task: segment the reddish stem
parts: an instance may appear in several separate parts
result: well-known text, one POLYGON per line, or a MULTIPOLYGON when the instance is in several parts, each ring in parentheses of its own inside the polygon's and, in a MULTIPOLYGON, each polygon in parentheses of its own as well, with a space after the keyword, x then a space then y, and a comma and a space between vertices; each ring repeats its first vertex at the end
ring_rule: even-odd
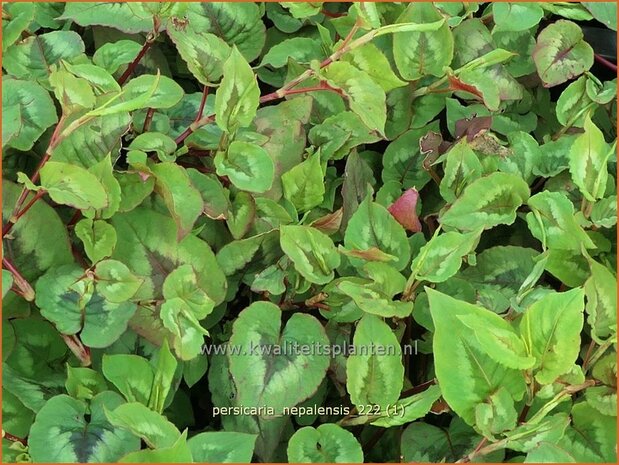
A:
POLYGON ((65 342, 68 347, 78 359, 79 359, 83 366, 90 366, 91 362, 90 349, 84 345, 80 340, 77 335, 69 335, 61 334, 61 336, 65 342))
POLYGON ((528 414, 530 407, 528 404, 525 404, 519 416, 518 420, 518 424, 522 424, 526 422, 526 418, 528 414))
POLYGON ((3 237, 5 237, 12 228, 15 223, 23 216, 27 213, 30 208, 41 198, 45 195, 46 191, 40 189, 25 206, 16 214, 10 218, 8 222, 4 225, 3 230, 3 237))
POLYGON ((67 227, 71 227, 75 225, 79 220, 81 218, 82 214, 81 210, 76 210, 75 214, 72 217, 67 224, 67 227))
POLYGON ((155 109, 153 108, 149 108, 146 114, 142 131, 142 133, 149 131, 155 111, 155 109))
POLYGON ((15 286, 21 291, 22 298, 23 296, 26 301, 33 301, 35 297, 35 293, 33 288, 17 269, 13 263, 7 258, 3 256, 2 261, 3 267, 11 272, 13 276, 15 286))
POLYGON ((141 49, 133 61, 129 65, 125 71, 118 80, 118 84, 122 86, 133 73, 135 69, 139 63, 151 47, 155 40, 159 29, 160 23, 159 19, 156 16, 152 18, 154 24, 152 33, 150 33, 143 45, 141 49))
POLYGON ((484 437, 478 444, 474 450, 470 454, 459 461, 459 462, 463 463, 467 463, 471 461, 482 449, 485 445, 487 443, 488 439, 484 437))
POLYGON ((196 122, 202 118, 206 102, 209 92, 209 88, 208 86, 204 86, 201 100, 197 115, 195 119, 196 122))
POLYGON ((437 380, 433 379, 413 387, 401 393, 401 398, 407 397, 424 391, 428 389, 430 387, 436 384, 436 381, 437 380))
POLYGON ((122 86, 133 73, 135 69, 141 60, 148 51, 152 45, 152 41, 147 40, 142 47, 142 48, 136 57, 133 61, 127 68, 118 80, 118 84, 122 86))
MULTIPOLYGON (((283 98, 288 95, 319 90, 330 90, 335 91, 341 94, 342 92, 338 89, 333 88, 323 81, 319 87, 311 87, 303 89, 291 90, 306 79, 312 76, 311 70, 307 70, 296 78, 290 81, 278 90, 272 93, 262 96, 259 101, 263 103, 283 98)), ((324 68, 334 61, 334 59, 338 59, 354 36, 359 29, 359 25, 355 23, 346 37, 343 41, 338 51, 321 62, 320 68, 324 68)), ((210 116, 200 118, 195 121, 176 138, 177 145, 181 143, 198 128, 214 121, 215 115, 208 115, 210 116)))
POLYGON ((594 57, 596 61, 597 61, 604 66, 611 70, 616 74, 618 69, 616 64, 613 63, 600 55, 594 53, 594 57))
POLYGON ((15 442, 19 442, 25 446, 27 446, 27 439, 18 437, 3 430, 3 438, 9 440, 7 441, 15 442))
MULTIPOLYGON (((63 113, 51 137, 49 146, 30 179, 33 184, 39 179, 40 171, 50 158, 53 151, 61 141, 59 137, 64 124, 65 116, 63 113)), ((5 237, 10 232, 18 218, 16 218, 22 207, 29 193, 29 191, 24 187, 18 199, 11 215, 8 223, 3 226, 2 237, 5 237), (15 222, 10 220, 15 219, 15 222)), ((22 215, 26 212, 22 210, 19 217, 24 216, 22 215)), ((35 195, 36 201, 40 198, 35 195)), ((32 206, 31 204, 28 208, 32 206)))
POLYGON ((327 11, 326 9, 322 9, 321 12, 324 16, 331 18, 337 18, 341 17, 346 16, 346 13, 340 13, 327 11))
POLYGON ((205 106, 209 91, 209 86, 204 86, 202 97, 196 118, 195 118, 193 123, 182 132, 175 140, 176 144, 179 145, 198 128, 204 125, 209 124, 214 121, 215 115, 210 115, 203 119, 203 114, 205 106))

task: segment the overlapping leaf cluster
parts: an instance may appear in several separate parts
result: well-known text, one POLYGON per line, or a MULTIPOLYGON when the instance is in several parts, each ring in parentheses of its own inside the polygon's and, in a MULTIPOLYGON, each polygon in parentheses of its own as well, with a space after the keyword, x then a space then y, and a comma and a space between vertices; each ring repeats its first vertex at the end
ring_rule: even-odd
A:
POLYGON ((585 39, 582 27, 616 29, 615 3, 124 3, 3 3, 3 456, 5 461, 64 462, 336 462, 443 461, 616 462, 616 81, 585 39), (380 347, 387 350, 335 355, 315 350, 279 353, 273 347, 351 347, 380 347))

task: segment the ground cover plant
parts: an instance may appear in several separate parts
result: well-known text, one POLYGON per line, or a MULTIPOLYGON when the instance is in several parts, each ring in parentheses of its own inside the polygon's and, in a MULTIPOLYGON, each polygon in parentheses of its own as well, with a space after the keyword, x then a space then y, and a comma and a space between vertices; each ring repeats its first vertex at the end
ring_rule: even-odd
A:
POLYGON ((2 364, 3 462, 616 462, 616 65, 616 3, 113 3, 3 3, 2 156, 3 178, 2 364))

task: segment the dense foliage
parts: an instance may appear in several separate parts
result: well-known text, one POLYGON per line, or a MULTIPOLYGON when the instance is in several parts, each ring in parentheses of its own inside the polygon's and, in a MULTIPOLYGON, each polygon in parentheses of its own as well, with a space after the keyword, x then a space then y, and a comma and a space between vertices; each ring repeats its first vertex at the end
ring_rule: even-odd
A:
POLYGON ((3 3, 3 275, 3 456, 5 461, 63 462, 340 462, 459 461, 616 462, 616 68, 597 47, 611 44, 616 28, 616 3, 7 3, 3 3), (595 49, 586 41, 601 34, 595 49))

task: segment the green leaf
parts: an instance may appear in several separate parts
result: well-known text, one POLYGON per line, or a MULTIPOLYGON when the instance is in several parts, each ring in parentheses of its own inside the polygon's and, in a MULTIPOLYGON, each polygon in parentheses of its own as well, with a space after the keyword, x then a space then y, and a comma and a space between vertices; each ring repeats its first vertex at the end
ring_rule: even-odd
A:
MULTIPOLYGON (((4 252, 8 257, 15 256, 14 263, 26 278, 38 277, 49 269, 73 262, 67 231, 62 221, 54 209, 44 202, 39 201, 16 223, 11 232, 13 239, 4 238, 3 242, 4 252)), ((21 192, 21 188, 7 180, 3 180, 2 186, 3 216, 4 222, 8 221, 21 192)), ((26 197, 26 203, 32 199, 32 194, 26 197)))
POLYGON ((603 84, 597 80, 594 76, 589 74, 586 83, 586 93, 589 98, 596 103, 603 105, 613 100, 617 96, 616 80, 603 82, 603 84))
MULTIPOLYGON (((387 254, 398 257, 397 263, 393 265, 398 271, 403 269, 408 264, 410 257, 410 248, 404 228, 396 221, 386 208, 372 201, 369 194, 350 219, 344 237, 344 244, 348 249, 361 250, 367 250, 375 247, 387 254)), ((353 265, 358 266, 364 263, 359 259, 350 259, 353 265)))
POLYGON ((533 236, 540 240, 544 248, 580 251, 581 245, 587 248, 594 248, 595 246, 590 238, 578 223, 574 215, 574 206, 566 195, 560 192, 553 192, 545 191, 534 195, 528 200, 528 204, 532 211, 526 215, 527 222, 533 236))
POLYGON ((592 16, 586 8, 582 4, 565 2, 550 2, 546 3, 544 2, 539 4, 540 6, 551 13, 570 19, 588 21, 592 19, 592 16))
POLYGON ((102 372, 106 379, 114 385, 125 398, 129 402, 138 402, 143 405, 147 405, 149 400, 154 379, 154 370, 147 360, 137 355, 121 354, 106 355, 102 358, 102 372))
POLYGON ((331 239, 327 235, 312 227, 304 226, 282 225, 280 229, 280 244, 282 249, 293 262, 297 271, 309 281, 318 284, 325 284, 332 280, 334 276, 333 270, 339 266, 340 262, 340 257, 331 239))
POLYGON ((130 150, 139 150, 145 152, 156 152, 161 161, 174 161, 174 157, 172 155, 176 150, 177 146, 174 139, 164 134, 156 132, 148 132, 139 135, 132 141, 128 148, 130 150))
MULTIPOLYGON (((516 78, 531 74, 535 71, 535 65, 531 55, 535 47, 535 37, 527 30, 516 32, 510 32, 499 30, 493 30, 492 36, 497 47, 518 54, 512 57, 504 65, 505 69, 514 77, 516 78)), ((521 6, 522 4, 511 3, 514 7, 516 5, 521 6)))
POLYGON ((379 84, 386 93, 396 88, 402 87, 406 85, 393 71, 387 58, 381 50, 377 46, 372 43, 368 43, 358 48, 354 48, 343 56, 343 59, 351 63, 359 69, 365 72, 378 84, 379 84))
POLYGON ((38 81, 45 86, 51 72, 51 66, 57 64, 62 60, 70 60, 85 52, 85 47, 80 35, 72 31, 55 31, 39 35, 32 35, 14 45, 6 50, 3 55, 3 67, 9 75, 19 78, 38 81))
POLYGON ((87 281, 80 280, 84 273, 82 269, 73 265, 66 265, 49 271, 36 282, 36 304, 41 310, 41 315, 53 322, 61 333, 70 335, 80 332, 81 339, 87 346, 100 348, 109 346, 125 331, 129 320, 133 315, 136 309, 135 304, 129 302, 113 303, 106 300, 97 292, 92 292, 87 281))
POLYGON ((556 110, 557 118, 560 124, 567 127, 574 126, 583 126, 583 120, 582 115, 593 103, 591 99, 587 94, 587 84, 588 80, 586 76, 582 76, 573 82, 562 92, 557 101, 556 110))
POLYGON ((322 8, 323 2, 305 2, 301 3, 291 2, 281 2, 282 6, 290 11, 291 15, 295 18, 305 18, 313 16, 319 14, 322 8))
POLYGON ((49 400, 39 412, 29 434, 29 454, 35 462, 89 462, 93 463, 114 462, 127 453, 140 448, 139 439, 130 433, 114 427, 106 419, 104 410, 117 408, 123 402, 119 395, 108 391, 99 394, 93 398, 89 405, 65 395, 57 396, 49 400))
POLYGON ((84 248, 88 257, 92 263, 96 263, 111 255, 115 246, 117 238, 115 228, 106 222, 101 220, 93 221, 89 219, 81 219, 75 226, 75 234, 81 239, 84 244, 84 248))
POLYGON ((255 3, 244 3, 236 5, 214 2, 216 3, 196 3, 188 5, 187 14, 191 27, 196 31, 207 32, 217 35, 230 46, 235 46, 243 55, 248 62, 253 61, 261 52, 266 38, 265 27, 261 19, 262 11, 255 3))
POLYGON ((127 328, 128 322, 136 310, 136 305, 130 302, 114 303, 108 301, 96 292, 86 306, 83 327, 80 334, 80 338, 87 346, 95 348, 102 348, 110 346, 115 341, 124 333, 127 328))
MULTIPOLYGON (((3 418, 3 428, 5 431, 18 437, 23 437, 27 435, 34 420, 35 413, 30 410, 15 396, 5 389, 3 393, 3 404, 2 408, 3 418)), ((8 460, 5 449, 3 451, 3 456, 5 461, 8 462, 8 460)))
POLYGON ((421 168, 424 156, 419 152, 419 140, 431 130, 437 130, 438 126, 432 125, 423 128, 410 130, 398 137, 395 141, 391 142, 385 151, 383 158, 383 165, 382 178, 383 182, 394 181, 401 183, 404 189, 415 188, 419 191, 431 178, 427 171, 421 168))
POLYGON ((413 309, 412 302, 391 301, 391 298, 378 290, 370 288, 369 286, 349 281, 342 281, 336 286, 342 293, 349 296, 362 311, 384 317, 391 317, 404 318, 410 315, 413 309))
POLYGON ((96 50, 92 58, 93 63, 112 74, 117 72, 121 66, 132 62, 141 50, 141 44, 132 40, 120 40, 115 42, 109 42, 104 44, 96 50))
POLYGON ((506 446, 510 449, 523 452, 529 452, 540 444, 550 443, 551 444, 558 442, 564 434, 570 420, 567 414, 563 413, 558 413, 544 419, 540 422, 530 423, 523 423, 511 431, 506 433, 506 446))
POLYGON ((371 422, 376 426, 387 427, 398 426, 415 421, 429 413, 434 403, 440 399, 441 395, 441 389, 437 386, 432 386, 422 392, 399 400, 394 405, 389 407, 395 412, 400 412, 402 415, 386 416, 371 422))
POLYGON ((87 80, 77 77, 64 69, 60 68, 52 72, 49 77, 49 83, 54 93, 62 108, 64 114, 69 114, 84 109, 90 109, 94 106, 96 101, 94 92, 90 84, 87 80))
POLYGON ((58 121, 53 102, 48 92, 35 82, 25 81, 5 77, 2 82, 3 87, 2 100, 3 117, 2 137, 3 147, 8 146, 24 151, 30 150, 45 130, 58 121))
MULTIPOLYGON (((423 32, 399 32, 394 34, 393 41, 393 53, 395 62, 402 77, 409 81, 416 80, 428 75, 440 77, 444 75, 446 67, 450 65, 453 58, 454 48, 454 39, 447 23, 443 23, 438 30, 423 32)), ((444 18, 431 3, 411 3, 396 21, 400 23, 426 24, 435 22, 444 18)))
POLYGON ((607 163, 611 156, 615 155, 616 147, 611 147, 605 142, 603 134, 591 120, 590 116, 587 114, 584 124, 584 133, 576 138, 570 150, 569 157, 569 168, 573 180, 587 200, 592 201, 603 198, 605 193, 608 176, 607 163))
POLYGON ((255 117, 259 102, 260 93, 254 73, 249 65, 237 48, 233 47, 229 57, 223 65, 223 78, 216 94, 215 106, 216 122, 221 129, 229 133, 235 133, 238 128, 248 126, 255 117))
POLYGON ((75 334, 81 329, 82 319, 82 307, 88 300, 87 290, 83 281, 79 281, 83 274, 83 270, 75 265, 71 264, 51 269, 36 282, 36 305, 41 309, 41 315, 54 323, 59 331, 64 334, 75 334))
POLYGON ((597 228, 611 228, 617 224, 617 196, 615 195, 598 201, 594 203, 591 213, 590 219, 597 228))
POLYGON ((503 352, 511 354, 510 358, 515 362, 513 351, 510 345, 515 344, 514 333, 507 322, 495 314, 483 308, 455 299, 426 287, 430 305, 430 309, 435 328, 433 340, 433 348, 435 360, 435 371, 444 399, 455 412, 466 422, 471 425, 476 424, 476 412, 478 406, 490 401, 490 396, 504 386, 513 400, 521 400, 525 391, 525 381, 521 372, 507 367, 499 361, 500 357, 492 351, 500 347, 503 352), (489 333, 495 328, 500 330, 501 337, 491 339, 485 338, 486 347, 479 345, 480 338, 471 339, 472 329, 463 323, 463 319, 469 323, 473 322, 477 327, 485 325, 489 333), (460 361, 458 370, 453 370, 453 363, 456 359, 460 361))
POLYGON ((368 144, 378 141, 379 139, 375 132, 370 130, 355 113, 349 111, 345 111, 329 117, 320 124, 313 127, 309 132, 308 136, 311 143, 316 147, 320 147, 320 159, 325 160, 326 158, 338 160, 348 155, 353 158, 352 149, 362 144, 368 144))
POLYGON ((355 212, 359 207, 360 203, 365 199, 372 190, 372 186, 375 182, 374 173, 366 161, 353 151, 347 158, 345 168, 346 175, 342 184, 342 197, 343 205, 342 222, 339 230, 345 230, 350 219, 355 212))
POLYGON ((494 435, 514 429, 516 427, 518 416, 512 397, 505 387, 500 387, 496 393, 490 395, 486 403, 477 404, 475 411, 476 419, 476 425, 485 437, 494 438, 494 435))
POLYGON ((319 153, 311 156, 282 175, 281 179, 285 198, 291 201, 296 208, 298 212, 302 213, 311 209, 321 204, 324 198, 325 191, 324 176, 321 164, 321 158, 319 153))
POLYGON ((428 462, 439 463, 449 456, 450 444, 451 439, 449 433, 444 429, 422 422, 414 422, 407 426, 402 433, 401 444, 403 460, 408 463, 413 462, 428 462))
POLYGON ((209 85, 221 78, 223 71, 223 66, 230 53, 230 46, 219 37, 214 34, 193 29, 193 26, 178 27, 171 25, 167 30, 167 34, 175 45, 178 52, 195 78, 203 85, 209 85))
POLYGON ((579 403, 573 407, 571 413, 573 420, 573 434, 568 434, 574 445, 579 443, 593 450, 602 461, 615 461, 617 457, 616 449, 614 445, 617 432, 617 428, 615 416, 603 415, 585 403, 579 403))
POLYGON ((3 299, 4 297, 10 290, 12 286, 14 281, 12 273, 10 271, 3 269, 2 272, 2 295, 3 299))
POLYGON ((423 280, 433 282, 441 282, 445 281, 457 273, 460 268, 463 258, 473 251, 479 241, 481 231, 477 230, 470 233, 463 234, 453 231, 434 236, 427 244, 423 245, 414 259, 411 266, 412 274, 417 280, 423 280))
POLYGON ((155 375, 151 395, 148 406, 157 412, 161 413, 166 405, 168 395, 172 389, 178 362, 170 350, 167 340, 164 340, 155 357, 151 362, 155 367, 155 375))
POLYGON ((235 240, 227 244, 220 249, 217 254, 217 260, 226 276, 232 276, 236 273, 246 270, 247 266, 251 264, 252 260, 262 245, 266 237, 266 234, 262 234, 239 240, 235 240))
POLYGON ((314 428, 309 426, 299 429, 290 439, 287 450, 288 459, 290 463, 322 463, 326 462, 337 463, 362 463, 364 458, 361 446, 353 434, 337 425, 333 424, 324 424, 314 428))
POLYGON ((2 30, 2 35, 3 39, 2 48, 3 53, 20 38, 21 34, 28 29, 35 16, 35 5, 31 3, 17 3, 10 5, 6 5, 5 10, 9 19, 5 20, 3 17, 2 30))
POLYGON ((128 454, 121 459, 118 463, 188 463, 192 461, 191 451, 188 446, 186 438, 187 433, 185 430, 183 433, 173 445, 169 447, 158 448, 154 450, 147 449, 134 452, 128 454))
POLYGON ((467 185, 481 177, 483 173, 483 168, 479 159, 465 139, 451 147, 447 153, 444 165, 444 175, 441 181, 440 186, 441 195, 447 202, 454 202, 460 196, 467 185))
POLYGON ((153 28, 152 15, 145 10, 141 4, 130 4, 101 2, 91 3, 77 3, 66 4, 64 12, 58 19, 70 20, 82 26, 92 26, 94 25, 112 27, 127 33, 131 33, 148 32, 153 28))
POLYGON ((510 31, 515 32, 528 30, 537 25, 544 16, 544 12, 541 7, 534 3, 527 4, 523 3, 505 3, 501 2, 492 5, 493 19, 497 30, 504 31, 510 31))
POLYGON ((116 160, 120 152, 121 138, 129 129, 131 119, 128 113, 120 113, 97 117, 82 125, 62 139, 58 146, 52 153, 52 160, 73 164, 89 169, 102 161, 109 155, 112 160, 116 160))
POLYGON ((274 164, 266 150, 255 143, 235 141, 230 144, 226 153, 221 152, 216 155, 214 162, 219 176, 227 176, 234 185, 238 188, 245 191, 261 193, 268 191, 272 187, 274 176, 274 164))
POLYGON ((605 266, 587 256, 591 272, 590 276, 587 280, 584 285, 585 294, 587 298, 586 309, 588 316, 587 321, 591 328, 591 337, 599 344, 603 344, 605 340, 615 337, 617 328, 617 295, 616 276, 605 266))
POLYGON ((193 185, 201 193, 204 205, 203 206, 204 213, 210 218, 218 220, 226 218, 230 204, 229 195, 226 189, 222 185, 215 175, 209 176, 201 173, 195 169, 188 169, 187 172, 193 185))
POLYGON ((272 3, 270 4, 266 3, 266 15, 274 24, 276 28, 286 33, 292 33, 298 31, 303 25, 302 21, 291 16, 287 12, 279 3, 272 3))
POLYGON ((82 211, 83 216, 87 218, 91 218, 109 219, 119 210, 122 194, 120 185, 114 175, 111 156, 107 156, 89 168, 88 171, 96 177, 104 188, 108 198, 108 204, 105 208, 98 210, 93 208, 82 211))
POLYGON ((192 455, 194 462, 211 463, 250 463, 253 455, 257 435, 235 432, 221 432, 207 432, 198 434, 189 439, 188 444, 191 450, 192 455))
POLYGON ((464 231, 473 231, 479 228, 490 229, 499 224, 511 224, 515 221, 517 208, 529 198, 529 187, 521 177, 506 173, 496 172, 478 179, 469 184, 446 212, 439 217, 441 224, 457 228, 464 231))
POLYGON ((110 423, 117 428, 128 431, 145 441, 148 446, 152 448, 165 448, 173 446, 181 435, 177 428, 162 415, 151 410, 140 403, 132 402, 106 409, 106 415, 110 423))
POLYGON ((183 379, 188 386, 192 387, 204 377, 205 377, 209 365, 207 357, 198 357, 185 362, 183 366, 183 379))
POLYGON ((474 335, 479 348, 495 361, 509 368, 518 369, 527 369, 532 367, 535 363, 535 359, 527 355, 524 344, 510 324, 501 318, 495 318, 493 313, 485 313, 457 315, 457 317, 463 325, 470 329, 474 335))
POLYGON ((136 293, 144 281, 132 274, 127 266, 116 260, 104 260, 98 262, 95 268, 96 289, 108 302, 121 303, 131 299, 136 293))
POLYGON ((89 368, 67 366, 67 379, 65 384, 67 392, 70 396, 79 400, 90 400, 96 395, 108 389, 105 380, 101 374, 89 368))
POLYGON ((347 100, 350 110, 357 114, 366 125, 371 129, 376 130, 380 134, 384 133, 386 118, 386 100, 385 93, 381 87, 366 73, 358 69, 351 64, 346 62, 333 62, 322 71, 322 76, 327 80, 328 84, 341 91, 347 100))
POLYGON ((609 353, 601 358, 594 366, 592 372, 593 377, 598 381, 600 385, 588 388, 585 394, 585 399, 589 405, 604 415, 614 416, 617 409, 617 403, 616 380, 617 366, 616 353, 609 353))
POLYGON ((520 323, 520 331, 528 352, 537 359, 534 366, 535 378, 539 383, 548 384, 554 382, 556 378, 570 371, 578 355, 580 344, 580 334, 583 326, 584 294, 583 289, 574 289, 568 292, 547 294, 527 308, 520 323))
POLYGON ((611 2, 582 2, 582 5, 592 14, 595 19, 604 24, 612 30, 617 31, 617 5, 611 2))
POLYGON ((488 62, 496 60, 501 62, 510 57, 510 52, 503 50, 495 51, 496 45, 486 25, 478 18, 472 18, 464 21, 453 30, 454 38, 454 59, 451 65, 452 69, 459 70, 462 66, 465 70, 481 66, 485 67, 483 74, 479 74, 480 69, 475 73, 484 89, 491 87, 496 87, 500 100, 522 100, 524 93, 522 85, 512 77, 503 64, 497 64, 488 67, 488 62))
POLYGON ((143 279, 144 283, 136 297, 139 300, 153 299, 161 295, 161 284, 169 273, 179 265, 188 264, 193 266, 201 286, 206 289, 209 297, 217 304, 221 303, 225 297, 227 285, 224 275, 217 263, 214 254, 206 242, 191 234, 178 242, 175 223, 170 217, 145 208, 139 208, 127 213, 115 215, 112 219, 112 224, 116 228, 118 239, 112 258, 125 264, 139 278, 143 279))
POLYGON ((397 401, 400 395, 404 370, 401 357, 401 349, 399 343, 391 329, 382 319, 374 315, 366 314, 357 325, 353 340, 354 352, 348 357, 346 366, 347 378, 347 389, 354 404, 358 406, 378 405, 383 409, 397 401))
POLYGON ((319 41, 308 37, 293 37, 282 41, 272 46, 263 57, 260 64, 261 67, 269 65, 274 68, 281 68, 287 65, 290 58, 294 59, 297 63, 308 63, 313 59, 320 59, 324 58, 324 51, 319 41))
POLYGON ((566 20, 558 20, 541 31, 537 38, 537 42, 533 57, 538 74, 546 87, 553 87, 576 77, 590 69, 593 64, 593 50, 590 45, 583 40, 583 32, 577 24, 566 20))
POLYGON ((198 321, 196 313, 192 307, 183 299, 179 297, 175 297, 166 300, 161 307, 160 316, 164 327, 174 335, 173 346, 176 353, 181 360, 189 360, 195 357, 200 353, 204 340, 204 336, 208 335, 208 331, 203 328, 198 321))
POLYGON ((255 302, 241 312, 233 325, 233 331, 229 342, 231 346, 238 346, 242 349, 241 355, 228 355, 230 371, 237 393, 235 401, 237 405, 253 407, 266 406, 272 407, 277 414, 281 413, 285 407, 292 407, 310 397, 322 382, 329 364, 329 358, 324 352, 290 349, 293 347, 322 346, 329 343, 321 323, 313 317, 306 314, 296 313, 292 315, 281 333, 281 310, 274 304, 267 302, 255 302))
POLYGON ((66 163, 53 161, 49 161, 40 169, 41 187, 45 189, 54 202, 65 205, 68 205, 78 209, 85 209, 89 208, 102 209, 108 205, 108 199, 107 194, 103 186, 95 176, 83 168, 66 163))
MULTIPOLYGON (((123 98, 127 107, 131 101, 138 102, 133 109, 144 108, 165 109, 173 107, 182 99, 184 92, 181 86, 173 80, 165 76, 146 75, 142 75, 132 79, 123 88, 123 98), (148 98, 144 101, 139 97, 143 97, 148 94, 148 98), (154 91, 151 91, 154 87, 154 91)), ((132 109, 126 108, 122 111, 132 111, 132 109)))
POLYGON ((178 267, 167 276, 163 284, 163 294, 165 299, 180 299, 185 302, 197 319, 202 320, 214 309, 214 302, 207 294, 206 290, 201 288, 195 271, 191 265, 187 264, 178 267))
POLYGON ((164 162, 153 164, 150 169, 155 177, 155 191, 161 195, 178 228, 178 237, 182 238, 189 234, 195 222, 202 211, 203 207, 202 197, 193 185, 189 176, 184 168, 172 162, 164 162))

